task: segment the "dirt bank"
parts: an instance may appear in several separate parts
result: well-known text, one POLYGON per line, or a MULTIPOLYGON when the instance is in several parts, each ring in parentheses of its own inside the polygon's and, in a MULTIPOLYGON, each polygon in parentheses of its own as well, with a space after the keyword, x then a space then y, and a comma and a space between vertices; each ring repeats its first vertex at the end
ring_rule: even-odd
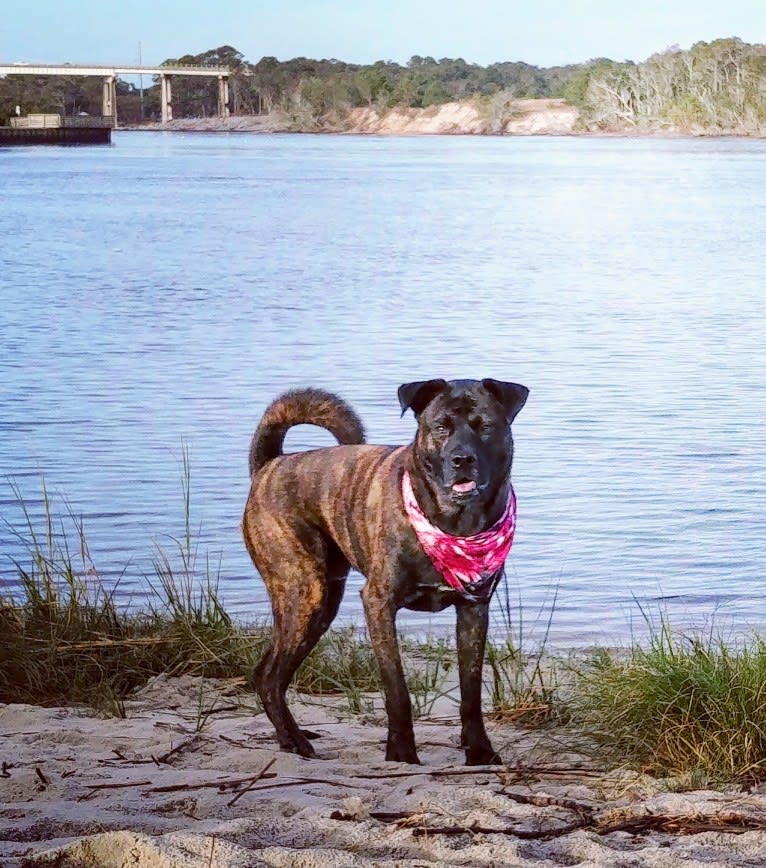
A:
POLYGON ((474 100, 447 103, 422 109, 412 108, 395 108, 384 110, 372 108, 355 108, 345 115, 329 115, 319 119, 301 115, 290 116, 279 112, 258 116, 233 116, 229 118, 187 118, 172 121, 166 124, 144 124, 140 129, 180 131, 235 132, 312 132, 390 135, 477 135, 496 134, 519 135, 568 135, 573 133, 578 117, 578 110, 559 99, 528 99, 509 102, 500 106, 474 100))
POLYGON ((423 109, 395 108, 382 112, 375 109, 357 108, 348 117, 349 132, 396 135, 427 134, 500 134, 523 135, 564 135, 572 133, 578 117, 578 110, 557 99, 531 99, 515 101, 502 106, 494 106, 475 101, 453 102, 423 109))

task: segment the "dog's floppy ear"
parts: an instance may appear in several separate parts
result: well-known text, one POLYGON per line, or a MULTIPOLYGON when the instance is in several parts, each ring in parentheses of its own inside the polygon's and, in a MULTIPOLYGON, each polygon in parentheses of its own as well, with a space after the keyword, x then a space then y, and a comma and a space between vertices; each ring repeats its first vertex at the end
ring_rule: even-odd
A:
POLYGON ((528 388, 520 384, 501 381, 489 378, 482 379, 482 386, 503 405, 510 424, 526 402, 529 392, 528 388))
POLYGON ((435 396, 449 388, 447 381, 443 379, 433 379, 426 381, 417 381, 401 385, 398 389, 398 397, 403 416, 408 408, 412 409, 416 419, 435 396))

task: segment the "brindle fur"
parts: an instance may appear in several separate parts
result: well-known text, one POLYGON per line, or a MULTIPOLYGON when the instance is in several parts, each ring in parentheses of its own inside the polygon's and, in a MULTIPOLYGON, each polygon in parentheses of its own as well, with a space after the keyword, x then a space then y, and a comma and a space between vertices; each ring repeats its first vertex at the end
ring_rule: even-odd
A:
POLYGON ((404 511, 400 490, 402 475, 408 469, 419 504, 431 522, 452 534, 467 536, 486 530, 500 518, 508 497, 513 450, 510 424, 527 399, 528 389, 517 384, 486 380, 428 380, 399 387, 401 410, 412 409, 419 423, 414 443, 401 447, 365 445, 362 423, 350 407, 334 395, 317 389, 293 390, 274 401, 266 411, 254 435, 250 452, 251 488, 244 515, 243 532, 248 551, 271 596, 274 624, 271 642, 253 672, 253 683, 275 728, 281 748, 305 756, 315 755, 307 733, 300 729, 287 706, 284 695, 293 675, 335 618, 351 566, 367 577, 361 593, 370 637, 382 677, 388 721, 387 760, 417 763, 411 708, 395 631, 396 612, 402 608, 433 612, 456 606, 462 740, 468 765, 501 762, 487 737, 481 712, 481 678, 488 619, 488 602, 470 602, 448 587, 421 548, 404 511), (283 456, 283 439, 290 426, 307 423, 323 426, 334 434, 341 445, 283 456), (453 493, 452 484, 475 480, 476 490, 467 495, 453 493))

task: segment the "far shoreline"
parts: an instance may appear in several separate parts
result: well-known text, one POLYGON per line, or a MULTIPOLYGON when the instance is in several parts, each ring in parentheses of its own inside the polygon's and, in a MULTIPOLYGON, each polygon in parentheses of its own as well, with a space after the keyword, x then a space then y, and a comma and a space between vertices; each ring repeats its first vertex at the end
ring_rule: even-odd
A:
POLYGON ((229 117, 181 118, 167 122, 153 122, 119 125, 114 129, 120 132, 170 132, 394 136, 408 137, 432 135, 502 137, 647 138, 662 139, 699 138, 763 140, 763 136, 727 130, 712 130, 702 127, 666 127, 661 129, 628 127, 586 128, 577 108, 561 98, 515 99, 498 112, 475 98, 421 109, 396 107, 379 110, 372 107, 356 108, 343 115, 330 113, 319 118, 304 114, 289 115, 281 112, 259 115, 233 115, 229 117))

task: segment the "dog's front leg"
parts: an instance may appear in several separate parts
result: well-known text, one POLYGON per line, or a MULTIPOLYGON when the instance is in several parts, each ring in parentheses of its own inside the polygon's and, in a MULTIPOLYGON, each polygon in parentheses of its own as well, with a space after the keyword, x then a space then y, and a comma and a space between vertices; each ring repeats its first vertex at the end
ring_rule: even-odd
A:
POLYGON ((482 713, 482 673, 488 624, 489 603, 461 603, 456 606, 458 662, 461 696, 460 710, 462 726, 462 745, 465 749, 467 765, 501 764, 502 760, 494 750, 486 733, 482 713))
POLYGON ((388 733, 386 753, 386 760, 418 764, 419 760, 417 755, 414 738, 411 702, 404 675, 397 639, 395 625, 396 610, 391 600, 390 592, 382 592, 369 580, 361 592, 371 643, 377 660, 385 695, 385 703, 388 719, 388 733))

